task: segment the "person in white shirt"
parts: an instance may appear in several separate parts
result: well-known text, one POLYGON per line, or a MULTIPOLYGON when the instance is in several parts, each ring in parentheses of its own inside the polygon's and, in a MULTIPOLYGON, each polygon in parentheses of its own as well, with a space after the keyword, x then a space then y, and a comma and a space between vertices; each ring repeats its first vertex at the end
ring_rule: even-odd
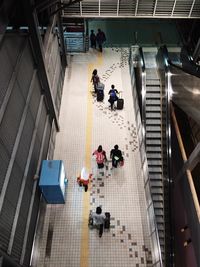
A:
POLYGON ((93 224, 98 226, 99 228, 99 237, 101 237, 103 233, 103 229, 106 216, 104 215, 106 214, 102 214, 102 210, 101 207, 97 207, 96 210, 96 212, 92 214, 93 222, 93 224))

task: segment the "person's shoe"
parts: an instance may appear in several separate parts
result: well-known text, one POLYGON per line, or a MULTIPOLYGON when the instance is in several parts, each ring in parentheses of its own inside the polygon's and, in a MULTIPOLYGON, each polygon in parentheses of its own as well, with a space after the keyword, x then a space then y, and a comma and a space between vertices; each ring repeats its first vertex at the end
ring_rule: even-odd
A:
POLYGON ((102 234, 99 234, 100 239, 102 236, 102 234))

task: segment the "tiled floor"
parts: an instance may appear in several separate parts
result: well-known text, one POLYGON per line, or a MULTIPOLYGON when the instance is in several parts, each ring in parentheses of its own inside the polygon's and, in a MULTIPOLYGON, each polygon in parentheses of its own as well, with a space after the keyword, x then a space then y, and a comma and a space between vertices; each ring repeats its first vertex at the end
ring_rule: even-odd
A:
POLYGON ((69 67, 66 72, 60 116, 60 122, 61 130, 57 135, 54 159, 63 159, 69 183, 66 192, 66 205, 47 205, 42 231, 39 236, 39 244, 37 256, 33 265, 39 267, 106 267, 151 266, 151 250, 146 213, 143 178, 140 172, 140 158, 138 146, 138 141, 132 97, 128 61, 128 49, 122 48, 117 49, 105 48, 102 54, 92 50, 86 54, 70 56, 69 67), (114 145, 118 144, 124 155, 125 165, 121 168, 111 170, 111 163, 107 164, 103 172, 97 171, 95 160, 91 158, 92 152, 101 144, 108 155, 114 145), (98 205, 102 205, 102 210, 111 212, 111 229, 104 232, 102 238, 98 237, 97 229, 88 229, 87 223, 89 210, 95 210, 98 205), (105 97, 104 102, 97 102, 91 93, 92 87, 90 80, 93 68, 97 68, 101 80, 105 85, 105 97), (111 84, 115 84, 116 88, 121 91, 125 102, 124 110, 110 111, 108 103, 108 94, 111 84), (86 194, 77 184, 76 178, 83 166, 86 166, 93 175, 89 190, 86 194))

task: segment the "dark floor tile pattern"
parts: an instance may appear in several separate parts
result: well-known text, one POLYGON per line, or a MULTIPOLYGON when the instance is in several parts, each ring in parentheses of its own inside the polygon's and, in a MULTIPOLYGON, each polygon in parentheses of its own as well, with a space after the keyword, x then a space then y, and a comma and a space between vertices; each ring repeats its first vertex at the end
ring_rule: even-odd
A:
MULTIPOLYGON (((124 117, 120 114, 120 110, 119 113, 117 110, 113 111, 112 111, 106 107, 105 107, 103 102, 95 102, 97 107, 100 109, 98 110, 103 110, 103 112, 112 122, 113 123, 117 124, 120 128, 121 129, 127 128, 127 129, 129 133, 129 141, 128 139, 124 140, 126 141, 126 145, 125 147, 128 152, 129 148, 130 146, 130 149, 133 153, 137 148, 138 150, 138 143, 137 136, 136 127, 128 121, 126 122, 124 121, 124 117)), ((130 154, 126 153, 126 156, 129 157, 129 155, 130 154)))
MULTIPOLYGON (((112 231, 112 237, 115 238, 121 243, 127 245, 128 252, 130 258, 137 258, 139 259, 138 255, 139 255, 138 251, 139 251, 137 243, 132 235, 126 231, 126 226, 121 224, 120 220, 117 219, 113 217, 111 217, 111 222, 110 231, 112 231), (116 238, 118 237, 117 233, 120 233, 120 240, 116 238)), ((91 205, 99 201, 96 201, 97 198, 104 198, 104 192, 102 191, 104 186, 104 182, 101 180, 105 179, 104 172, 99 172, 98 176, 102 176, 100 177, 91 179, 91 188, 93 188, 91 192, 90 193, 91 198, 90 205, 91 205), (96 188, 96 190, 93 189, 96 188)), ((145 264, 145 260, 147 265, 148 264, 152 264, 151 253, 151 252, 144 244, 142 247, 142 251, 146 252, 145 253, 146 258, 141 257, 140 260, 140 264, 136 264, 138 267, 141 264, 145 264)))
POLYGON ((109 79, 112 74, 115 70, 115 69, 119 68, 123 68, 124 66, 128 64, 129 52, 130 51, 126 48, 117 48, 116 47, 115 52, 119 53, 117 52, 121 53, 121 55, 120 62, 115 63, 109 67, 109 70, 108 68, 102 76, 101 79, 104 83, 107 79, 109 79))

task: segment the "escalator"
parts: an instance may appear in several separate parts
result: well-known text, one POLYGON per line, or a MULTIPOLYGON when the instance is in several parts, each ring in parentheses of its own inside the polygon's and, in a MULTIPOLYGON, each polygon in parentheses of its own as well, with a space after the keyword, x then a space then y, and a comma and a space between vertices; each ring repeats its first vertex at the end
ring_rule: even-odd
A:
MULTIPOLYGON (((191 192, 186 174, 180 180, 183 185, 180 191, 180 185, 174 184, 177 175, 174 174, 174 164, 177 168, 179 173, 181 168, 177 166, 181 162, 172 161, 171 157, 178 152, 174 144, 176 137, 173 133, 174 121, 171 122, 170 112, 172 101, 187 114, 190 122, 195 120, 195 125, 200 125, 199 96, 199 77, 198 73, 193 71, 193 68, 189 69, 185 68, 180 59, 181 48, 177 47, 166 49, 166 47, 156 48, 140 48, 136 46, 131 48, 130 62, 132 62, 131 69, 131 77, 135 72, 136 81, 132 78, 133 89, 136 88, 142 126, 142 141, 145 145, 144 154, 146 151, 146 162, 143 158, 144 166, 147 164, 148 170, 145 174, 145 191, 148 201, 147 213, 150 220, 150 233, 152 238, 153 252, 156 248, 158 256, 154 253, 153 266, 174 266, 175 261, 177 264, 178 255, 181 255, 182 266, 196 266, 193 261, 200 263, 199 250, 199 239, 200 229, 199 225, 200 217, 196 216, 200 213, 200 205, 194 205, 194 190, 191 192), (184 237, 191 242, 186 255, 184 247, 181 251, 180 246, 183 246, 184 237), (178 202, 180 194, 176 193, 175 188, 179 188, 177 192, 182 191, 182 201, 178 202), (180 232, 181 227, 186 227, 186 232, 180 232), (171 147, 171 137, 173 137, 172 143, 173 147, 171 147), (177 220, 180 224, 177 230, 177 220)), ((200 177, 194 174, 198 167, 192 171, 194 178, 195 185, 195 177, 200 177)), ((184 130, 188 130, 190 126, 184 126, 184 130)), ((183 118, 178 120, 182 122, 183 118)), ((199 191, 196 189, 197 195, 199 191)))
POLYGON ((162 95, 162 86, 160 78, 157 71, 157 63, 156 61, 157 49, 151 49, 143 48, 143 55, 145 63, 146 79, 146 97, 144 105, 145 107, 145 125, 146 139, 145 137, 146 145, 146 151, 148 167, 149 174, 150 188, 152 199, 153 199, 154 209, 158 230, 160 245, 163 263, 165 260, 165 226, 164 203, 164 188, 163 179, 164 175, 163 170, 163 166, 165 163, 163 157, 163 150, 166 149, 165 144, 165 140, 163 140, 163 126, 166 124, 163 122, 162 113, 163 106, 162 95))

